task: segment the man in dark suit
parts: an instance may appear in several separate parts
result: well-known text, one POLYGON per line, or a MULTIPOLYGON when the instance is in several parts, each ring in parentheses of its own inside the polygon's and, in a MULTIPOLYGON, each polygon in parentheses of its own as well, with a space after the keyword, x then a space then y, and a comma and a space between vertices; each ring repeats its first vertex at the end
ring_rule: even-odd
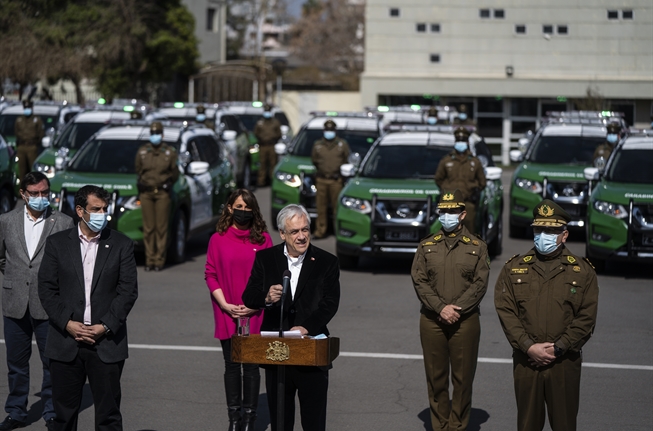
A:
POLYGON ((35 337, 43 367, 43 378, 40 392, 43 408, 42 416, 46 423, 48 430, 52 429, 55 414, 52 402, 52 390, 50 378, 48 358, 44 355, 48 328, 47 315, 38 296, 38 286, 37 279, 46 238, 57 232, 74 227, 72 219, 68 216, 53 210, 49 207, 50 187, 49 179, 42 173, 37 171, 26 174, 21 183, 20 195, 24 201, 24 205, 18 205, 15 210, 0 216, 0 270, 3 274, 3 293, 2 298, 3 322, 8 372, 8 388, 9 392, 5 405, 8 416, 0 425, 0 431, 11 430, 26 426, 28 398, 30 386, 29 362, 32 351, 32 337, 35 337))
POLYGON ((39 274, 39 294, 50 323, 45 353, 50 362, 56 423, 60 431, 76 431, 83 386, 88 378, 95 405, 95 431, 113 431, 122 430, 120 378, 128 350, 126 319, 137 298, 137 274, 132 241, 119 232, 106 228, 108 204, 110 197, 107 191, 99 187, 88 185, 81 188, 75 195, 75 208, 80 221, 76 228, 60 232, 48 238, 39 274))
MULTIPOLYGON (((335 256, 310 244, 310 218, 305 208, 299 205, 288 205, 278 214, 277 223, 283 244, 257 252, 250 278, 242 298, 245 305, 253 309, 265 308, 261 331, 278 331, 281 311, 280 302, 282 291, 281 281, 285 270, 291 271, 290 291, 284 305, 283 318, 283 330, 299 330, 302 335, 316 336, 321 334, 329 335, 327 325, 338 309, 340 293, 338 260, 335 256)), ((326 427, 327 394, 328 386, 328 367, 285 366, 285 398, 284 431, 292 431, 294 427, 295 405, 295 392, 299 397, 302 427, 304 431, 324 431, 326 427)), ((266 386, 272 431, 277 431, 277 366, 266 367, 266 386)))

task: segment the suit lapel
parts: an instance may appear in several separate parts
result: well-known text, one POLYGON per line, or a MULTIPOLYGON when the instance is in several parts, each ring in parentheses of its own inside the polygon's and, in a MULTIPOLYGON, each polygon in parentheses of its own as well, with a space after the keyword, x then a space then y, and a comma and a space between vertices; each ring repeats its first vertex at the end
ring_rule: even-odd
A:
POLYGON ((50 234, 56 222, 56 219, 51 209, 48 207, 44 223, 43 230, 40 238, 36 248, 32 257, 32 261, 36 257, 41 249, 44 245, 47 238, 50 234))
POLYGON ((68 250, 72 259, 73 265, 78 276, 79 285, 84 292, 84 277, 83 266, 78 228, 77 227, 72 229, 69 235, 68 250))
POLYGON ((316 264, 316 260, 313 256, 313 247, 310 244, 305 256, 300 273, 293 301, 297 299, 304 289, 305 285, 309 278, 316 264))
POLYGON ((30 260, 29 253, 27 247, 25 236, 25 226, 26 208, 22 207, 15 211, 14 215, 16 222, 16 224, 19 228, 13 231, 13 235, 16 235, 19 242, 26 257, 25 261, 29 262, 30 260))
POLYGON ((103 229, 100 235, 100 240, 98 246, 95 263, 91 288, 92 293, 97 285, 100 275, 108 257, 113 247, 113 241, 111 240, 110 229, 103 229))

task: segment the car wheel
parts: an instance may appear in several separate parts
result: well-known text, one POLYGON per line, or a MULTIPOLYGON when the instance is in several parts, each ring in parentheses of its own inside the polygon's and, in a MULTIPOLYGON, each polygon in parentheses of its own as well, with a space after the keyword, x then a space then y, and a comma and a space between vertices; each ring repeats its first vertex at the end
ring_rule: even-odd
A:
POLYGON ((341 269, 354 269, 357 267, 359 260, 359 256, 351 255, 347 255, 337 252, 337 256, 339 261, 339 265, 341 269))
POLYGON ((500 255, 502 252, 502 244, 503 228, 502 215, 500 214, 497 221, 496 230, 496 234, 494 240, 488 244, 488 251, 489 255, 494 256, 500 255))
POLYGON ((604 259, 600 259, 595 257, 591 257, 587 246, 586 244, 585 252, 585 256, 591 263, 594 267, 596 273, 604 273, 606 268, 606 260, 604 259))
POLYGON ((14 199, 10 190, 3 188, 0 192, 0 214, 8 213, 13 208, 14 204, 14 199))
POLYGON ((509 226, 509 236, 512 238, 516 238, 520 239, 525 237, 526 229, 525 227, 516 225, 511 222, 509 226))
POLYGON ((172 263, 184 263, 186 256, 186 237, 187 235, 186 218, 185 214, 179 209, 176 213, 173 225, 172 236, 170 244, 169 259, 172 263))

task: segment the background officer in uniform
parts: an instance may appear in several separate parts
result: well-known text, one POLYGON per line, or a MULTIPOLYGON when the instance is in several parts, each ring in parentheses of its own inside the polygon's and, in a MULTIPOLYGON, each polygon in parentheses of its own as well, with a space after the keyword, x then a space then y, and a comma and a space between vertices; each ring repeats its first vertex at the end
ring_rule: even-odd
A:
POLYGON ((324 125, 323 138, 315 142, 312 151, 311 157, 316 170, 316 203, 318 215, 314 237, 318 239, 326 236, 328 224, 328 209, 330 205, 335 217, 337 209, 337 198, 343 186, 343 182, 340 172, 340 166, 348 162, 350 151, 348 143, 344 139, 336 137, 336 125, 334 121, 328 119, 324 125))
POLYGON ((596 322, 599 291, 595 271, 589 262, 571 253, 564 244, 568 236, 567 223, 572 219, 563 209, 551 200, 546 199, 535 207, 533 227, 535 248, 521 256, 516 255, 508 261, 502 270, 495 285, 495 306, 504 331, 513 349, 513 362, 514 384, 518 410, 518 431, 537 431, 543 429, 545 421, 545 403, 548 410, 549 422, 553 431, 575 431, 579 404, 581 365, 582 361, 581 348, 591 336, 596 322))
POLYGON ((606 126, 607 132, 606 141, 597 147, 593 155, 592 159, 594 164, 596 164, 597 159, 604 158, 600 167, 603 167, 607 161, 616 144, 618 143, 620 137, 621 127, 618 122, 611 122, 606 126))
POLYGON ((207 118, 206 113, 205 107, 202 105, 198 105, 196 108, 196 122, 204 125, 204 126, 213 130, 215 130, 215 122, 212 120, 207 118))
MULTIPOLYGON (((438 112, 436 108, 432 106, 428 109, 426 119, 426 123, 429 125, 436 125, 438 122, 438 112)), ((445 124, 447 123, 442 123, 445 124)))
POLYGON ((23 100, 24 116, 18 117, 15 122, 15 129, 19 176, 19 180, 22 181, 25 175, 31 171, 33 164, 38 156, 41 146, 41 141, 44 135, 44 128, 40 117, 33 115, 33 102, 29 100, 23 100))
POLYGON ((178 157, 175 148, 162 142, 163 134, 163 125, 159 122, 152 122, 150 129, 150 142, 140 147, 137 153, 135 163, 135 169, 138 176, 138 187, 142 210, 143 236, 146 258, 145 271, 153 270, 158 271, 164 268, 166 257, 170 207, 170 193, 179 176, 179 170, 177 164, 178 157))
POLYGON ((263 117, 255 125, 254 131, 259 147, 259 167, 257 185, 261 187, 265 186, 268 179, 271 181, 274 167, 277 161, 277 157, 273 146, 281 139, 282 135, 280 122, 274 117, 271 111, 272 109, 271 105, 267 104, 264 107, 263 117))
POLYGON ((479 305, 487 290, 490 262, 485 242, 472 235, 462 223, 466 213, 461 191, 444 192, 438 205, 442 230, 421 240, 414 258, 411 273, 414 287, 421 304, 420 335, 423 352, 433 430, 466 430, 470 419, 473 381, 476 369, 480 335, 479 305), (449 369, 451 365, 453 389, 452 400, 449 399, 449 369))
POLYGON ((479 159, 473 156, 469 149, 469 141, 470 132, 462 126, 455 129, 454 134, 455 140, 454 151, 442 158, 435 173, 435 182, 441 190, 461 190, 467 215, 464 222, 465 226, 471 233, 475 233, 475 229, 476 207, 480 197, 481 191, 486 187, 486 179, 484 169, 479 159))
POLYGON ((469 118, 467 110, 467 106, 464 104, 460 104, 458 108, 458 113, 457 118, 454 119, 454 125, 463 126, 476 126, 475 121, 469 118))
POLYGON ((142 118, 142 113, 139 111, 135 110, 130 112, 130 119, 133 120, 141 120, 142 118))

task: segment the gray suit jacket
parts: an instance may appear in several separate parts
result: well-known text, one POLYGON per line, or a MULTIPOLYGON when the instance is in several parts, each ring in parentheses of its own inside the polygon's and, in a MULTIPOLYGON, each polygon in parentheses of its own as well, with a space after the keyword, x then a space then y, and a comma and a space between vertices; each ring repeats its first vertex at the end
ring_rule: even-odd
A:
POLYGON ((25 207, 20 205, 13 211, 0 215, 0 270, 4 275, 3 281, 2 308, 4 316, 19 319, 23 317, 29 305, 30 315, 35 319, 44 320, 49 319, 38 296, 38 273, 42 258, 46 238, 51 234, 74 227, 72 218, 48 207, 42 233, 34 254, 31 260, 28 254, 24 231, 25 217, 25 207))

